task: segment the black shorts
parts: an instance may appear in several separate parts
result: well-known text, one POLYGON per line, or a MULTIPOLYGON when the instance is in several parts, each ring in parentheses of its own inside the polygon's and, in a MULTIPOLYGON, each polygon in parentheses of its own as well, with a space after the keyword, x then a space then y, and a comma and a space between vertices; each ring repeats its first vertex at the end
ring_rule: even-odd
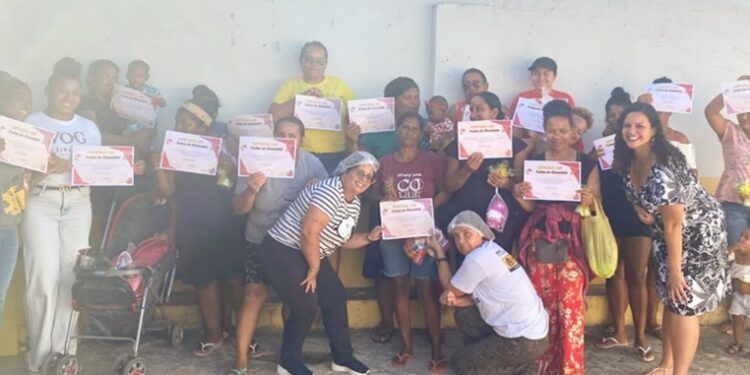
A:
POLYGON ((260 244, 250 243, 252 242, 246 242, 244 248, 244 279, 246 284, 267 284, 267 281, 264 269, 259 258, 260 248, 260 244))

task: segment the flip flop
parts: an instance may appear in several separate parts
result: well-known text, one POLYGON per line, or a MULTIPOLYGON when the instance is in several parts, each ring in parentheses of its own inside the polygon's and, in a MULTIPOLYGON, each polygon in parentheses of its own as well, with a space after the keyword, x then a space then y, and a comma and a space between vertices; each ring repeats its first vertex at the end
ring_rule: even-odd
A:
POLYGON ((265 350, 256 342, 253 343, 248 346, 248 357, 252 359, 255 359, 271 355, 272 353, 269 351, 265 350))
POLYGON ((373 342, 378 343, 386 343, 390 341, 392 336, 396 331, 397 330, 393 329, 389 331, 377 329, 376 329, 372 331, 371 330, 370 336, 373 342))
POLYGON ((733 334, 733 326, 730 324, 723 324, 717 328, 718 331, 723 334, 728 336, 732 336, 733 334))
POLYGON ((394 367, 404 367, 408 363, 412 356, 411 354, 405 354, 397 353, 392 357, 391 361, 391 365, 394 367))
POLYGON ((436 361, 432 360, 430 363, 429 372, 432 373, 441 373, 447 369, 448 367, 448 363, 447 359, 444 358, 436 361))
POLYGON ((672 375, 672 371, 673 370, 664 368, 658 367, 657 367, 647 372, 642 375, 672 375))
POLYGON ((662 326, 658 325, 659 326, 655 326, 648 328, 647 333, 652 336, 656 338, 661 340, 662 338, 662 326))
POLYGON ((726 347, 725 352, 729 354, 734 355, 741 353, 744 350, 743 345, 734 343, 731 344, 726 347))
POLYGON ((636 346, 636 350, 638 354, 641 361, 646 362, 652 362, 655 358, 655 357, 652 351, 652 348, 649 346, 645 348, 642 346, 636 346))
POLYGON ((616 347, 622 347, 629 346, 629 343, 626 342, 624 343, 619 342, 615 337, 611 336, 607 337, 603 337, 601 341, 595 345, 601 349, 610 349, 616 347))
POLYGON ((193 351, 193 355, 204 358, 208 356, 214 351, 221 347, 223 345, 223 341, 221 340, 216 343, 207 342, 209 343, 204 342, 200 342, 200 347, 193 351))
POLYGON ((246 375, 248 371, 247 368, 238 369, 236 368, 231 368, 230 370, 229 368, 225 374, 226 375, 246 375))

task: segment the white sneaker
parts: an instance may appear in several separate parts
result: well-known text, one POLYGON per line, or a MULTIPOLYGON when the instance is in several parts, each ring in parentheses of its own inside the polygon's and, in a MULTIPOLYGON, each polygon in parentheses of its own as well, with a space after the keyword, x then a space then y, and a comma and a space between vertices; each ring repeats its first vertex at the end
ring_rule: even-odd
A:
POLYGON ((357 369, 354 369, 345 365, 339 365, 332 361, 331 366, 332 371, 336 372, 340 372, 347 373, 350 375, 368 375, 370 370, 365 366, 358 362, 356 363, 357 369))

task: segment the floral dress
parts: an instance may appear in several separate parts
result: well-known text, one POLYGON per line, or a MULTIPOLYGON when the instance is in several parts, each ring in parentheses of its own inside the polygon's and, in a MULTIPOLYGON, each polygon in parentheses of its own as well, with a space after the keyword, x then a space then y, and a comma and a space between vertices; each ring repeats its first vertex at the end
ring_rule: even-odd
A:
POLYGON ((724 214, 718 201, 706 192, 690 169, 684 164, 673 162, 667 165, 657 164, 652 167, 646 180, 639 190, 635 190, 629 175, 624 176, 626 194, 629 201, 642 207, 656 219, 652 226, 654 249, 652 254, 657 268, 656 286, 665 306, 675 313, 688 316, 703 314, 715 310, 731 289, 724 214), (685 206, 683 225, 682 273, 689 288, 687 302, 683 303, 671 301, 667 289, 668 265, 663 218, 659 208, 664 206, 680 204, 685 206))

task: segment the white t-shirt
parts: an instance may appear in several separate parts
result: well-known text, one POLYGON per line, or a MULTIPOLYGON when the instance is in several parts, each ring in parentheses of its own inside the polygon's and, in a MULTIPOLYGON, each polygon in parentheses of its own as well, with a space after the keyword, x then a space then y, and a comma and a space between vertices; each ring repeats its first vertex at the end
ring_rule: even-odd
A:
MULTIPOLYGON (((27 118, 26 122, 33 125, 53 131, 57 133, 52 145, 51 152, 63 159, 70 160, 72 153, 72 147, 76 145, 101 145, 102 142, 99 130, 95 123, 87 119, 76 114, 70 121, 64 121, 52 118, 42 111, 30 114, 27 118)), ((71 184, 71 174, 68 172, 61 174, 48 174, 40 183, 40 185, 58 186, 71 184)))
POLYGON ((548 316, 541 300, 524 270, 513 256, 509 254, 498 245, 491 241, 487 241, 478 248, 469 253, 450 282, 454 287, 465 293, 470 294, 484 321, 493 328, 498 335, 507 338, 523 337, 534 340, 545 338, 548 331, 548 316))
POLYGON ((684 156, 688 165, 692 169, 697 170, 696 154, 694 145, 691 143, 685 144, 675 141, 669 141, 672 145, 676 147, 684 156))

